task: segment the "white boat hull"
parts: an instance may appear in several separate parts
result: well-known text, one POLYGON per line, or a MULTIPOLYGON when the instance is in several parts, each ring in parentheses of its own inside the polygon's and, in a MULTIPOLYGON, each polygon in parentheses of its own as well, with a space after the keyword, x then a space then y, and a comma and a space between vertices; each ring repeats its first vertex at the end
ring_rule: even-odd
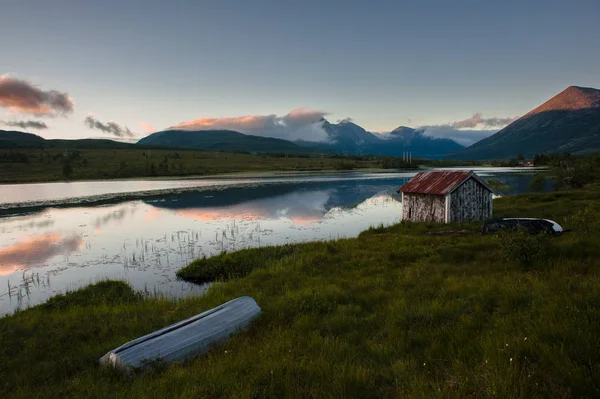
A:
POLYGON ((212 309, 129 342, 106 353, 99 361, 102 366, 111 367, 127 373, 135 369, 142 369, 157 360, 168 363, 186 360, 209 350, 212 344, 225 340, 240 330, 248 326, 252 320, 260 314, 261 310, 253 298, 246 296, 235 299, 212 309))

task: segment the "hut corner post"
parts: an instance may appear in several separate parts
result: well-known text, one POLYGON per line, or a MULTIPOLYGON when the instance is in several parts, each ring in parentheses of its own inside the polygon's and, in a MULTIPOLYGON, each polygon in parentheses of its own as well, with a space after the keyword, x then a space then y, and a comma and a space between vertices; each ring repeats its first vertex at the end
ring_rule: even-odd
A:
POLYGON ((450 214, 451 198, 451 194, 447 194, 445 197, 445 213, 444 222, 447 223, 445 224, 450 223, 450 214))
POLYGON ((404 192, 401 192, 401 201, 402 205, 401 212, 401 221, 404 220, 404 211, 405 207, 404 198, 404 192))

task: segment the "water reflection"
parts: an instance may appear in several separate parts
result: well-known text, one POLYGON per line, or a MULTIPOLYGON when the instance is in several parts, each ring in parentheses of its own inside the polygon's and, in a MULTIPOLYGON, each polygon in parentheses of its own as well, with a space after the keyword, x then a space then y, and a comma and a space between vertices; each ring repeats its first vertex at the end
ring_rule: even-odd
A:
POLYGON ((79 236, 67 237, 63 234, 47 234, 47 235, 25 238, 6 248, 0 248, 0 275, 9 275, 18 270, 26 269, 31 265, 39 265, 47 261, 53 257, 61 254, 66 256, 80 249, 83 245, 83 239, 79 236))
POLYGON ((301 224, 316 222, 320 220, 327 210, 325 206, 331 195, 331 190, 318 190, 314 191, 306 191, 287 194, 261 200, 255 200, 233 205, 226 207, 199 207, 181 208, 176 214, 202 221, 230 220, 234 219, 255 220, 264 220, 274 218, 287 218, 301 224))
POLYGON ((100 228, 104 225, 114 222, 119 222, 124 218, 127 213, 127 208, 120 208, 120 209, 108 213, 101 217, 96 218, 94 225, 96 229, 100 228))
MULTIPOLYGON (((396 178, 365 184, 361 182, 338 182, 290 184, 261 187, 241 187, 232 189, 185 193, 159 200, 148 200, 144 202, 156 208, 172 210, 182 216, 204 222, 224 220, 249 220, 288 219, 302 225, 319 222, 326 214, 328 210, 336 207, 350 209, 369 198, 383 193, 399 199, 393 188, 404 183, 406 179, 396 178)), ((157 211, 147 215, 147 221, 156 218, 157 211)))
MULTIPOLYGON (((353 174, 347 179, 314 179, 310 181, 290 179, 278 184, 271 183, 229 187, 205 187, 200 191, 172 192, 139 199, 93 206, 78 203, 72 208, 66 203, 59 208, 38 209, 35 214, 0 217, 0 269, 0 314, 39 303, 56 294, 107 278, 127 280, 134 288, 176 297, 201 294, 207 287, 185 283, 174 278, 176 271, 199 257, 243 248, 355 236, 371 226, 386 225, 398 222, 402 213, 396 189, 410 179, 411 174, 399 173, 380 176, 353 174)), ((526 184, 517 176, 510 176, 513 188, 526 184)), ((509 176, 495 175, 499 179, 509 176)))

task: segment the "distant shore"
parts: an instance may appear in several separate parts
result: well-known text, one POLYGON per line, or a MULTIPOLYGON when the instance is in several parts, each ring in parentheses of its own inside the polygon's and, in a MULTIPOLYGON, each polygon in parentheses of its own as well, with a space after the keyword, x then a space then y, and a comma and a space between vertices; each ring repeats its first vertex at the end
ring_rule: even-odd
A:
MULTIPOLYGON (((376 156, 355 156, 331 155, 327 157, 260 155, 194 150, 168 150, 118 149, 35 149, 25 148, 0 150, 5 155, 0 163, 0 184, 94 180, 126 179, 137 178, 206 178, 236 174, 301 172, 306 173, 324 173, 358 170, 372 170, 382 171, 417 167, 417 163, 405 163, 400 158, 376 156)), ((447 167, 456 163, 448 161, 447 167)))

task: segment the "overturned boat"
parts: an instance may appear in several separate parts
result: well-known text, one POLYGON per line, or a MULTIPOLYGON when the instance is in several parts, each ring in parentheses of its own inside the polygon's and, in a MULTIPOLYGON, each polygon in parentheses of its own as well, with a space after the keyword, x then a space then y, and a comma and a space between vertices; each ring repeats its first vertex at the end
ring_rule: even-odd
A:
POLYGON ((530 234, 535 234, 544 233, 554 235, 560 235, 565 231, 560 224, 552 220, 547 219, 529 218, 498 218, 494 219, 490 219, 485 222, 481 230, 481 234, 496 233, 503 231, 524 231, 530 234))
POLYGON ((110 351, 100 358, 99 362, 102 366, 111 367, 126 373, 136 370, 143 369, 154 361, 159 361, 168 363, 186 360, 209 350, 212 344, 225 340, 238 331, 248 326, 252 320, 260 314, 261 310, 253 298, 245 296, 230 301, 217 307, 134 340, 110 351))

